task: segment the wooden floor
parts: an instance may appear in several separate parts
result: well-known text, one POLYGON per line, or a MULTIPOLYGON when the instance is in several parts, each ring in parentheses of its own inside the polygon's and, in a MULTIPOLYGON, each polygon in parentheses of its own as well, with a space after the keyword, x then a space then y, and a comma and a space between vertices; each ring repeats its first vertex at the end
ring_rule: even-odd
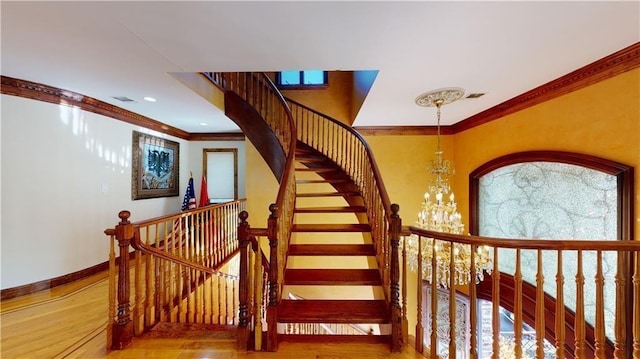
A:
POLYGON ((202 338, 135 338, 132 346, 122 351, 106 351, 107 285, 106 274, 102 273, 83 280, 34 294, 0 302, 0 334, 1 338, 0 357, 4 359, 23 358, 29 359, 60 358, 155 358, 163 359, 212 358, 230 359, 241 358, 327 359, 332 358, 349 359, 354 358, 395 358, 402 359, 423 357, 408 347, 401 353, 390 354, 388 344, 282 343, 277 353, 252 352, 243 353, 235 350, 235 339, 223 336, 202 338))

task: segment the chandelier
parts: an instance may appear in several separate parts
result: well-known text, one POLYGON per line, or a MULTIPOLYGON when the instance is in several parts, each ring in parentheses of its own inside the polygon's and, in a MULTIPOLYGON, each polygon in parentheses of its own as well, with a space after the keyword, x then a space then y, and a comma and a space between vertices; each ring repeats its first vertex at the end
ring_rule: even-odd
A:
MULTIPOLYGON (((464 225, 458 212, 454 194, 449 185, 448 176, 454 174, 454 167, 451 161, 443 159, 441 147, 440 128, 441 106, 456 101, 462 97, 464 90, 457 88, 445 88, 425 93, 417 97, 415 101, 419 106, 428 107, 437 107, 437 148, 435 154, 435 159, 431 161, 429 171, 434 177, 425 194, 421 210, 418 214, 417 226, 427 230, 456 234, 462 234, 464 230, 464 225)), ((492 263, 488 248, 484 246, 478 246, 475 256, 475 273, 471 273, 471 246, 423 237, 419 239, 417 235, 413 234, 404 240, 407 262, 411 271, 417 271, 419 251, 422 259, 422 270, 423 278, 429 282, 433 279, 432 269, 436 271, 436 285, 447 288, 453 275, 454 285, 464 285, 469 283, 473 277, 476 284, 484 279, 484 271, 491 273, 492 263), (435 268, 431 268, 434 255, 436 264, 435 268), (450 264, 453 259, 454 272, 452 274, 450 264)))

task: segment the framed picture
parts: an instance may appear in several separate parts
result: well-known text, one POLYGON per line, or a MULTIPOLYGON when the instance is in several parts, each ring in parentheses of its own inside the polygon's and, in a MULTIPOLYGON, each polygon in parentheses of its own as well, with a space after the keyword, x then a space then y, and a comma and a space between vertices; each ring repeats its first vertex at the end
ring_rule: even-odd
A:
POLYGON ((162 197, 179 196, 179 143, 133 130, 132 151, 132 200, 162 197))

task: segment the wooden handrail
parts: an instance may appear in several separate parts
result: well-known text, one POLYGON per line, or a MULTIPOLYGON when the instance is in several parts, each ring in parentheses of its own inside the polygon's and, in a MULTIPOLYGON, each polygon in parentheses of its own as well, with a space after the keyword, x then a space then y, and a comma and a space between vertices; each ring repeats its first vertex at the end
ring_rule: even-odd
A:
POLYGON ((575 250, 594 251, 598 250, 603 251, 640 251, 640 241, 597 240, 575 240, 571 239, 567 240, 548 239, 511 239, 488 237, 469 235, 461 235, 425 230, 421 228, 409 225, 403 233, 411 233, 425 237, 457 243, 481 246, 481 245, 500 248, 542 250, 575 250))
POLYGON ((144 254, 149 254, 161 258, 190 269, 195 269, 205 273, 217 276, 234 280, 238 280, 238 276, 228 274, 200 264, 199 263, 186 260, 181 257, 174 255, 144 244, 140 239, 140 233, 139 228, 135 228, 134 235, 131 245, 134 249, 141 251, 144 254))
POLYGON ((294 104, 327 120, 339 126, 357 138, 363 146, 371 162, 374 177, 380 193, 386 216, 389 217, 391 213, 391 203, 378 166, 374 158, 373 153, 362 135, 351 127, 329 116, 325 115, 302 104, 290 98, 285 98, 287 102, 294 104))

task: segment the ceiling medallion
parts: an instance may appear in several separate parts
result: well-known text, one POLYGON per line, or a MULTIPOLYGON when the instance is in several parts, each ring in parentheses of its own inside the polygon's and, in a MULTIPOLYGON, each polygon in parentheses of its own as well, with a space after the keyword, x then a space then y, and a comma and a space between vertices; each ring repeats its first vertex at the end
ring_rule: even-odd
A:
POLYGON ((448 88, 444 88, 424 93, 418 96, 415 100, 416 104, 423 107, 434 107, 438 105, 444 105, 456 101, 461 98, 464 94, 464 90, 462 88, 450 87, 448 88))

